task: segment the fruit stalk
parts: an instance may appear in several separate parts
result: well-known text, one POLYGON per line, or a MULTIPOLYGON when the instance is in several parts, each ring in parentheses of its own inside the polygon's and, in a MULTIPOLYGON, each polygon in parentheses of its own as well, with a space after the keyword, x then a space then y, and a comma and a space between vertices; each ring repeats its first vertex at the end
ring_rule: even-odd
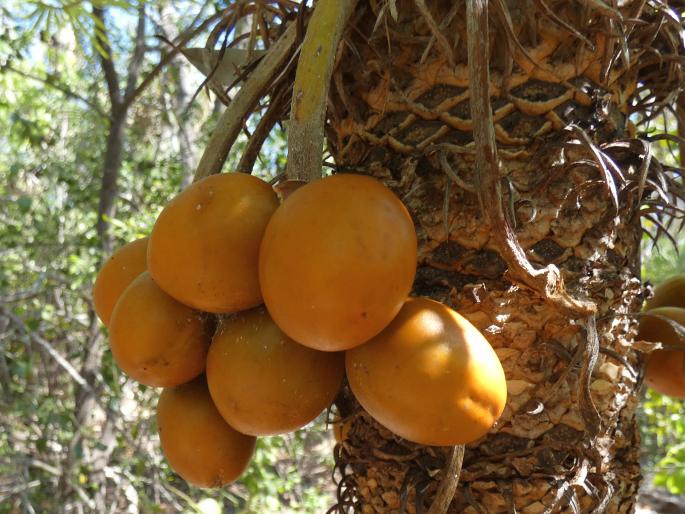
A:
POLYGON ((324 139, 323 130, 329 89, 335 61, 336 52, 349 18, 358 0, 319 0, 310 20, 298 63, 293 91, 289 128, 287 178, 310 181, 321 177, 321 157, 324 139))

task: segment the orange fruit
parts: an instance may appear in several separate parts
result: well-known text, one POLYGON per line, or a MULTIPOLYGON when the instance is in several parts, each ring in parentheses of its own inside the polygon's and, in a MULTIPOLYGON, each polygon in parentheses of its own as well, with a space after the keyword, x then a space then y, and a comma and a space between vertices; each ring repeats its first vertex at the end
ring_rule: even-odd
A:
POLYGON ((223 313, 238 311, 254 307, 262 303, 257 267, 259 247, 266 224, 278 205, 277 195, 267 183, 255 177, 241 173, 227 173, 208 177, 189 186, 166 206, 156 221, 150 239, 147 258, 150 274, 162 289, 181 303, 206 312, 223 313))
POLYGON ((504 410, 507 394, 505 377, 500 361, 485 337, 463 317, 445 305, 425 298, 409 298, 397 316, 386 329, 367 343, 347 352, 346 359, 347 376, 354 395, 367 412, 385 427, 407 440, 426 445, 448 446, 468 443, 485 435, 504 410))
POLYGON ((93 297, 95 312, 106 327, 109 325, 112 312, 117 301, 122 293, 134 279, 146 270, 146 258, 148 238, 142 238, 127 244, 118 249, 104 264, 97 275, 93 289, 93 297))
MULTIPOLYGON (((645 372, 645 383, 652 389, 662 394, 678 398, 685 398, 685 369, 683 361, 685 354, 682 350, 674 349, 654 350, 648 357, 645 372)), ((682 347, 685 351, 685 341, 682 341, 675 329, 664 318, 670 319, 685 327, 685 309, 677 307, 659 307, 649 311, 640 318, 640 326, 637 339, 682 347)))
POLYGON ((362 175, 338 174, 306 185, 293 192, 276 211, 266 229, 259 254, 259 275, 265 303, 276 324, 295 341, 318 350, 329 351, 345 350, 363 343, 381 331, 395 316, 408 296, 416 272, 417 246, 415 230, 410 215, 399 199, 379 181, 362 175))
POLYGON ((220 487, 235 481, 247 467, 253 454, 256 442, 254 437, 242 434, 230 427, 221 416, 212 402, 204 376, 191 382, 177 387, 164 389, 160 396, 157 407, 157 420, 162 450, 172 468, 187 482, 200 487, 220 487))
POLYGON ((651 310, 660 307, 674 307, 685 308, 685 274, 678 274, 662 282, 654 288, 654 294, 652 298, 648 300, 645 306, 645 310, 651 310))
POLYGON ((657 392, 671 397, 685 399, 685 352, 676 350, 656 350, 648 356, 645 374, 645 384, 653 390, 657 392))
POLYGON ((316 418, 333 400, 341 384, 344 373, 344 354, 321 352, 303 346, 293 341, 278 328, 264 308, 260 307, 252 310, 231 315, 222 321, 213 339, 207 359, 207 378, 211 395, 218 409, 229 424, 244 433, 254 435, 267 435, 283 433, 298 429, 316 418))
POLYGON ((113 357, 120 368, 127 374, 142 384, 158 387, 170 387, 190 381, 204 371, 207 352, 210 340, 208 321, 203 314, 177 302, 158 287, 148 273, 144 272, 130 284, 121 296, 113 312, 110 327, 110 338, 113 357))

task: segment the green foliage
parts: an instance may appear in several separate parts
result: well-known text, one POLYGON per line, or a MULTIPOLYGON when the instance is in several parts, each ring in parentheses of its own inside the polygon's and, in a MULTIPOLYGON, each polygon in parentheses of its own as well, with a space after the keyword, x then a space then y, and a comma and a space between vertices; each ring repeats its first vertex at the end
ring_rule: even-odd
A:
POLYGON ((685 443, 681 443, 668 449, 666 456, 659 461, 657 474, 655 474, 654 483, 655 485, 666 488, 671 494, 682 494, 685 489, 685 443))
POLYGON ((685 245, 681 242, 680 247, 676 249, 669 240, 661 240, 657 246, 651 248, 651 245, 644 245, 651 249, 647 252, 645 252, 643 268, 643 277, 655 285, 675 274, 685 272, 685 245))
POLYGON ((324 415, 318 421, 309 426, 306 430, 301 430, 284 437, 259 438, 257 454, 251 467, 240 480, 250 494, 242 512, 253 514, 268 512, 300 512, 305 513, 326 511, 332 501, 330 497, 323 494, 319 489, 321 484, 329 478, 329 471, 333 466, 330 442, 330 435, 324 428, 324 415), (302 473, 308 465, 306 456, 313 443, 321 445, 326 449, 319 451, 325 462, 314 470, 321 480, 314 476, 302 473))
POLYGON ((135 4, 126 0, 98 0, 91 2, 64 0, 28 0, 24 2, 15 4, 13 9, 28 25, 30 35, 39 34, 41 38, 45 38, 65 27, 69 27, 73 33, 87 37, 93 47, 99 52, 104 54, 104 50, 100 44, 105 32, 105 28, 99 19, 93 15, 91 6, 102 8, 116 7, 126 10, 133 9, 135 4))

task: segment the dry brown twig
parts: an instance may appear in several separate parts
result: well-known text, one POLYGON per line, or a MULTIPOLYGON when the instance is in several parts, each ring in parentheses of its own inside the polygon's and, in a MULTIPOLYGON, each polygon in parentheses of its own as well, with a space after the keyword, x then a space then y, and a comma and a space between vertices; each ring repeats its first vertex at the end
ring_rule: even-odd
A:
POLYGON ((441 49, 444 53, 452 69, 456 66, 456 62, 453 50, 434 18, 431 14, 424 0, 414 0, 417 8, 425 20, 428 26, 441 49))
POLYGON ((447 512, 449 506, 455 493, 459 483, 459 478, 464 457, 465 445, 459 445, 451 448, 447 460, 443 469, 443 477, 437 492, 429 509, 427 514, 441 514, 447 512))

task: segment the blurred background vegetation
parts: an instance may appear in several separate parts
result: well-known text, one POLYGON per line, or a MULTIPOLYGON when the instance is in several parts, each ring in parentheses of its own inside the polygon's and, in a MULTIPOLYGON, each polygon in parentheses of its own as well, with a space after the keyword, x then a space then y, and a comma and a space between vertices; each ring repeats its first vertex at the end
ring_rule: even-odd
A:
MULTIPOLYGON (((685 494, 685 410, 683 401, 667 397, 645 388, 638 414, 642 441, 642 459, 643 473, 655 486, 666 489, 673 494, 685 494)), ((685 242, 681 237, 675 247, 670 241, 662 240, 656 247, 646 240, 643 245, 643 280, 649 280, 652 284, 656 284, 676 273, 685 272, 685 242)))
MULTIPOLYGON (((0 5, 0 513, 67 512, 221 512, 266 513, 325 512, 334 500, 332 440, 324 415, 310 428, 287 436, 261 439, 252 465, 239 483, 216 492, 190 488, 167 467, 159 448, 154 416, 157 392, 128 380, 113 364, 107 346, 105 330, 94 317, 90 295, 95 273, 109 249, 148 233, 161 207, 187 183, 223 104, 203 91, 194 96, 204 77, 180 56, 156 72, 155 65, 170 48, 159 35, 171 40, 226 7, 224 1, 160 1, 141 3, 118 0, 85 2, 11 0, 0 5), (108 55, 124 97, 133 73, 134 87, 155 73, 125 111, 116 210, 108 214, 108 233, 97 230, 104 165, 118 104, 105 72, 108 55)), ((685 492, 685 421, 683 403, 646 391, 640 414, 645 472, 656 485, 677 493, 685 492)), ((655 283, 674 273, 685 271, 685 257, 666 239, 655 247, 645 238, 643 276, 655 283)), ((275 130, 255 166, 266 179, 285 169, 284 132, 275 130)), ((227 169, 236 164, 246 140, 245 134, 227 163, 227 169)), ((665 159, 674 159, 665 146, 660 149, 665 159)))

